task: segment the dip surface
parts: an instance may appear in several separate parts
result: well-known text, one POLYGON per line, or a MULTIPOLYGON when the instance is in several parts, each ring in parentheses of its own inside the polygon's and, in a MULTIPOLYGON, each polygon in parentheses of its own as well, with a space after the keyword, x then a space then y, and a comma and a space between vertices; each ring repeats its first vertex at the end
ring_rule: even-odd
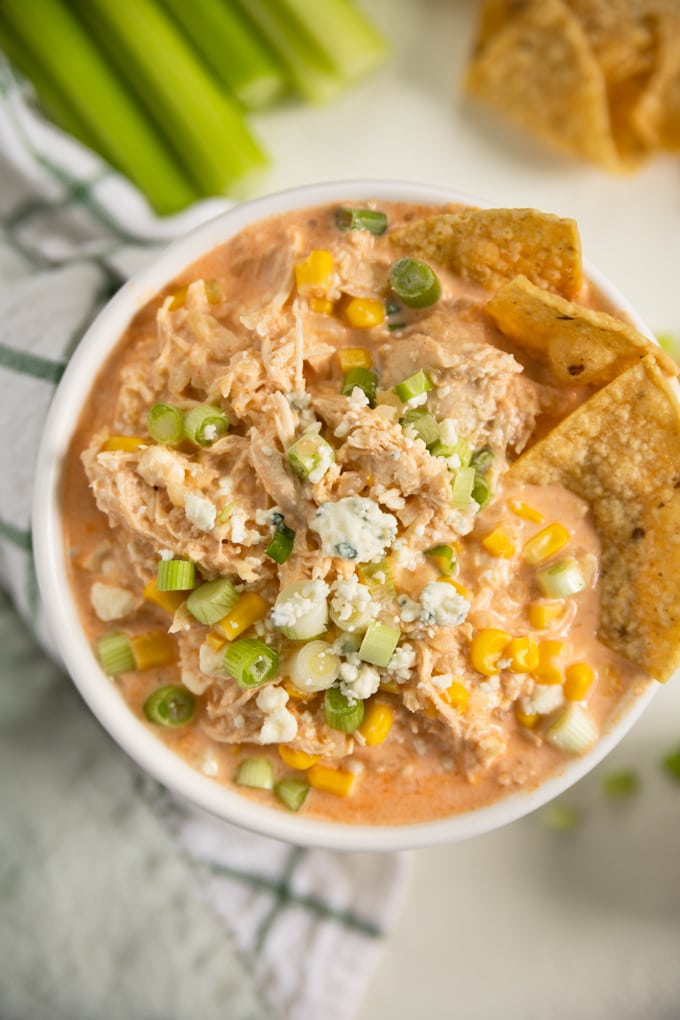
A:
MULTIPOLYGON (((123 659, 102 659, 131 710, 191 765, 221 783, 232 784, 243 761, 270 761, 274 778, 312 785, 301 811, 337 821, 382 824, 417 822, 475 809, 519 788, 532 788, 594 742, 624 694, 649 682, 641 671, 598 641, 600 545, 587 503, 560 486, 520 485, 505 477, 517 455, 591 395, 588 386, 564 386, 501 334, 483 308, 493 292, 432 263, 439 289, 422 290, 416 304, 390 271, 402 256, 391 243, 391 230, 440 210, 367 201, 359 209, 386 214, 388 229, 350 227, 336 205, 294 212, 255 224, 193 265, 138 314, 91 389, 65 464, 62 491, 69 570, 83 625, 94 643, 121 634, 123 659), (193 714, 183 725, 167 726, 149 711, 149 697, 168 684, 179 688, 193 714), (149 411, 166 404, 164 423, 181 422, 177 435, 150 435, 149 411), (202 582, 229 581, 206 611, 194 611, 202 582), (176 562, 193 564, 192 578, 177 590, 157 590, 177 581, 176 562), (260 684, 257 673, 263 662, 272 667, 260 684)), ((282 807, 270 790, 238 785, 243 794, 282 807)), ((587 307, 604 307, 586 281, 578 300, 587 307)))

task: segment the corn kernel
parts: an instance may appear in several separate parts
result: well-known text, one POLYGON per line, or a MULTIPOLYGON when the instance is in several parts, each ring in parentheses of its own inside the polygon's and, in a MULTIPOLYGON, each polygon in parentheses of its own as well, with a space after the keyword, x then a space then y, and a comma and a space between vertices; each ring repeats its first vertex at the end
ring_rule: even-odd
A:
POLYGON ((182 286, 173 294, 168 306, 169 310, 173 311, 185 306, 187 297, 188 290, 188 286, 182 286))
POLYGON ((494 556, 501 558, 510 558, 516 553, 516 546, 502 525, 496 528, 488 534, 482 540, 482 544, 486 550, 494 556))
POLYGON ((466 687, 459 681, 454 681, 443 693, 443 699, 452 707, 463 712, 467 706, 469 698, 469 693, 466 687))
POLYGON ((269 605, 258 593, 250 591, 244 593, 231 611, 215 625, 216 629, 229 640, 233 640, 246 630, 254 623, 265 616, 269 609, 269 605))
POLYGON ((137 451, 140 446, 148 445, 149 440, 136 436, 112 435, 106 440, 101 448, 101 452, 107 452, 120 451, 132 453, 137 451))
POLYGON ((394 680, 382 680, 380 684, 380 689, 389 693, 396 694, 400 694, 401 688, 399 684, 394 680))
POLYGON ((314 764, 307 773, 309 785, 318 790, 346 798, 351 794, 356 778, 356 774, 348 771, 329 767, 319 764, 314 764))
POLYGON ((433 719, 438 718, 438 712, 436 707, 432 700, 428 700, 425 705, 423 710, 428 718, 433 719))
POLYGON ((299 293, 305 297, 324 297, 332 281, 333 267, 333 257, 330 252, 323 250, 313 250, 307 258, 295 264, 294 268, 297 288, 299 293))
POLYGON ((319 761, 321 756, 309 754, 303 751, 294 749, 284 744, 279 744, 277 749, 280 757, 289 767, 299 771, 305 771, 313 766, 319 761))
POLYGON ((337 352, 340 367, 343 373, 358 367, 370 369, 372 365, 371 353, 366 348, 340 348, 337 352))
POLYGON ((515 712, 515 716, 520 724, 528 728, 533 728, 537 723, 539 719, 539 715, 536 713, 529 714, 525 713, 518 709, 515 712))
POLYGON ((218 304, 222 302, 224 298, 224 291, 221 281, 217 279, 212 279, 208 280, 204 280, 204 284, 206 296, 208 303, 212 305, 218 304))
POLYGON ((460 582, 453 578, 445 575, 440 575, 436 580, 439 582, 450 584, 456 591, 460 595, 468 601, 472 601, 473 595, 472 590, 468 588, 460 582))
POLYGON ((538 664, 532 672, 538 681, 542 684, 562 684, 564 677, 561 662, 565 648, 564 642, 553 640, 545 640, 538 643, 538 664))
POLYGON ((132 637, 130 643, 138 670, 142 671, 167 665, 175 659, 175 650, 173 641, 169 634, 163 631, 151 631, 146 633, 132 637))
POLYGON ((345 307, 344 316, 349 326, 359 329, 369 328, 381 324, 385 318, 385 311, 383 302, 379 299, 361 298, 352 298, 345 307))
POLYGON ((298 690, 289 678, 284 678, 282 685, 291 699, 306 702, 310 701, 316 696, 317 692, 310 692, 308 693, 298 690))
POLYGON ((555 600, 551 601, 537 601, 530 604, 528 610, 528 616, 531 626, 538 630, 543 630, 549 627, 549 625, 559 619, 564 612, 565 605, 563 600, 555 600))
POLYGON ((209 632, 206 636, 205 642, 213 651, 219 651, 225 647, 226 641, 222 636, 214 632, 209 632))
POLYGON ((507 655, 513 660, 509 668, 512 672, 521 673, 532 672, 539 664, 539 658, 537 642, 533 635, 526 635, 512 638, 507 649, 507 655))
POLYGON ((531 565, 539 565, 547 561, 568 544, 571 538, 569 531, 562 525, 558 523, 553 523, 544 528, 525 543, 522 552, 524 560, 531 565))
POLYGON ((392 708, 383 702, 375 701, 370 701, 366 706, 363 720, 358 730, 365 740, 366 745, 373 746, 383 743, 391 730, 394 720, 394 712, 392 708))
POLYGON ((309 306, 311 311, 317 314, 330 315, 333 311, 334 306, 332 301, 325 298, 313 297, 309 299, 309 306))
POLYGON ((509 509, 517 516, 535 523, 541 523, 545 520, 543 514, 539 511, 520 500, 513 499, 508 501, 509 509))
POLYGON ((566 699, 570 701, 579 701, 584 698, 595 680, 595 673, 591 666, 586 663, 578 662, 569 665, 565 671, 564 694, 566 699))
POLYGON ((498 662, 505 651, 511 639, 511 635, 504 631, 491 628, 486 628, 477 632, 472 639, 470 652, 472 664, 476 670, 484 675, 491 676, 497 673, 499 669, 498 662))
POLYGON ((159 591, 157 587, 157 581, 154 577, 145 587, 143 591, 143 596, 145 600, 153 603, 159 606, 167 612, 173 615, 186 598, 187 593, 183 591, 159 591))

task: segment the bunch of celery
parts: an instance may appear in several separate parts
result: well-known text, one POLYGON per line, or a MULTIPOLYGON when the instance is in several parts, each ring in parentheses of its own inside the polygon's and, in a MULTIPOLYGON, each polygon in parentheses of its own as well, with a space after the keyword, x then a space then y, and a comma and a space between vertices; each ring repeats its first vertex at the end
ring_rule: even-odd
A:
POLYGON ((0 49, 33 84, 42 105, 55 122, 96 151, 139 186, 159 213, 173 213, 200 197, 230 193, 266 163, 266 156, 246 125, 245 112, 272 104, 291 90, 313 104, 330 100, 351 82, 374 68, 386 54, 385 40, 350 0, 175 0, 0 0, 0 49))

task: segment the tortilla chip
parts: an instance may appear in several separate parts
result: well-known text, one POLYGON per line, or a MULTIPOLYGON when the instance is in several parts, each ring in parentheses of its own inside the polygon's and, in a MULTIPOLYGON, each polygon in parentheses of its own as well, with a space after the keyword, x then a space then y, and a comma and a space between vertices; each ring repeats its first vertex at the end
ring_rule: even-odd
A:
POLYGON ((602 546, 599 640, 662 682, 668 679, 680 664, 680 404, 652 358, 647 357, 594 395, 515 462, 508 473, 511 480, 535 484, 560 484, 588 501, 602 546))
POLYGON ((444 265, 458 275, 495 290, 519 274, 524 274, 537 284, 568 297, 578 296, 583 286, 580 236, 575 221, 531 209, 470 209, 457 213, 445 213, 415 221, 390 233, 390 239, 394 245, 412 255, 444 265))
POLYGON ((613 316, 564 299, 536 286, 523 276, 519 276, 497 292, 485 306, 501 332, 519 347, 547 365, 555 381, 562 385, 572 385, 576 382, 584 385, 603 386, 645 356, 651 356, 667 376, 678 375, 678 366, 665 352, 627 323, 613 316))
POLYGON ((609 84, 651 73, 655 62, 655 32, 651 15, 659 0, 567 0, 567 4, 583 28, 591 49, 609 84))
POLYGON ((647 88, 631 112, 631 118, 639 135, 644 138, 649 146, 670 151, 680 151, 680 13, 668 13, 658 20, 658 52, 655 70, 650 78, 647 88))
POLYGON ((465 84, 468 92, 502 112, 521 126, 558 148, 591 160, 611 170, 621 170, 621 164, 612 135, 605 77, 593 53, 584 29, 563 0, 528 0, 501 25, 496 34, 480 45, 468 68, 465 84))

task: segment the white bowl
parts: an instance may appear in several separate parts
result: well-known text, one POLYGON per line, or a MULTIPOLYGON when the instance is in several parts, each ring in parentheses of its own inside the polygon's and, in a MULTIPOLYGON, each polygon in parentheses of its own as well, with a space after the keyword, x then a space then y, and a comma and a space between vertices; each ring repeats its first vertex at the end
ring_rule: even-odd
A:
MULTIPOLYGON (((357 181, 319 184, 274 194, 237 206, 171 244, 152 265, 126 283, 95 320, 72 357, 55 396, 46 423, 37 466, 33 510, 33 528, 37 573, 48 625, 56 648, 90 709, 122 748, 145 770, 178 795, 221 818, 254 831, 296 844, 346 850, 388 851, 428 846, 475 836, 508 823, 541 806, 584 776, 617 744, 641 714, 658 685, 652 682, 642 694, 624 701, 590 753, 573 760, 534 790, 513 793, 487 806, 434 821, 385 826, 351 825, 318 820, 258 804, 202 775, 171 751, 131 712, 111 680, 102 673, 80 623, 67 575, 59 493, 62 464, 86 397, 101 366, 138 310, 187 266, 253 222, 269 216, 314 205, 357 199, 404 201, 435 205, 453 202, 484 206, 491 203, 446 189, 397 182, 357 181)), ((638 328, 651 338, 649 329, 608 281, 586 263, 586 272, 615 307, 627 313, 638 328)))

